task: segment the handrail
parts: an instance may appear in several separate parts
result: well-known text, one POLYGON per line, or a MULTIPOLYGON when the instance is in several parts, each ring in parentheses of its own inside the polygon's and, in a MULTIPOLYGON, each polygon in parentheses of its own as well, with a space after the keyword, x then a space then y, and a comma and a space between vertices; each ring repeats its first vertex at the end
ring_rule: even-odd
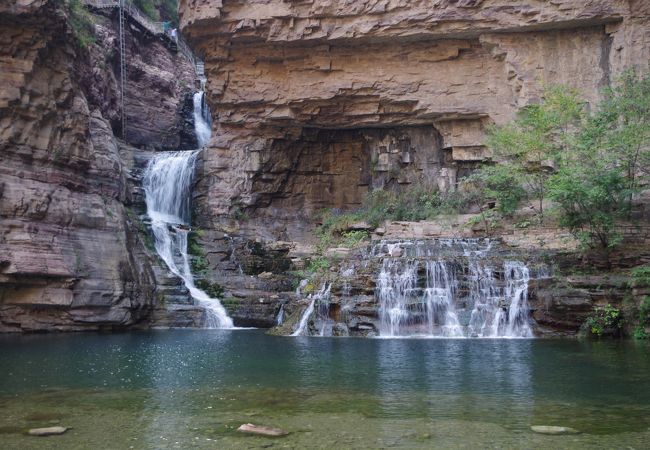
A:
MULTIPOLYGON (((138 8, 131 2, 127 2, 125 1, 123 6, 125 11, 135 20, 141 25, 153 34, 164 34, 162 23, 153 21, 149 18, 138 8)), ((87 5, 100 9, 114 7, 119 7, 119 0, 81 0, 87 5)))
MULTIPOLYGON (((148 17, 136 6, 129 0, 123 0, 123 11, 131 16, 133 19, 150 32, 155 35, 161 35, 165 37, 176 44, 179 51, 190 61, 194 68, 197 79, 205 79, 204 67, 203 62, 196 57, 188 45, 178 33, 174 38, 165 32, 163 22, 157 22, 153 21, 148 17)), ((84 4, 99 9, 115 7, 119 7, 120 0, 82 0, 84 4)))

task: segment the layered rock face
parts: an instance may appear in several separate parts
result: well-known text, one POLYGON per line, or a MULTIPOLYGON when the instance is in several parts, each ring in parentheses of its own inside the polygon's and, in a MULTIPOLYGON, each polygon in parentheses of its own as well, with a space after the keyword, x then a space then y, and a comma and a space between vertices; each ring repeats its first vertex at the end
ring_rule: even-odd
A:
MULTIPOLYGON (((644 1, 603 0, 515 1, 495 0, 439 1, 371 0, 354 2, 326 0, 295 2, 272 0, 223 2, 216 0, 181 0, 181 27, 199 54, 205 56, 209 101, 216 114, 213 137, 204 161, 200 216, 217 218, 237 210, 246 210, 250 216, 307 215, 319 207, 355 207, 364 191, 378 184, 406 184, 428 177, 443 189, 452 188, 464 171, 490 155, 484 145, 485 127, 491 123, 505 123, 521 107, 538 100, 546 84, 562 83, 578 88, 592 105, 599 99, 601 89, 629 65, 646 66, 650 55, 650 5, 644 1), (420 138, 403 139, 418 127, 420 138)), ((283 233, 284 225, 271 221, 271 228, 283 233)))
MULTIPOLYGON (((77 44, 59 2, 43 0, 31 2, 9 2, 0 7, 0 245, 0 331, 76 330, 120 327, 134 324, 146 318, 155 302, 155 285, 149 259, 129 206, 134 206, 129 170, 133 155, 121 152, 113 131, 119 122, 117 76, 114 71, 116 44, 110 17, 96 17, 97 42, 85 50, 77 44)), ((180 144, 178 132, 170 139, 156 128, 179 130, 182 126, 177 110, 184 94, 178 84, 189 65, 176 72, 164 46, 137 37, 137 30, 129 29, 129 40, 133 58, 140 52, 148 52, 148 68, 141 62, 131 74, 130 87, 135 91, 133 110, 138 115, 137 105, 160 117, 152 126, 132 120, 134 143, 163 148, 180 144), (145 92, 154 86, 164 97, 145 105, 145 92)))

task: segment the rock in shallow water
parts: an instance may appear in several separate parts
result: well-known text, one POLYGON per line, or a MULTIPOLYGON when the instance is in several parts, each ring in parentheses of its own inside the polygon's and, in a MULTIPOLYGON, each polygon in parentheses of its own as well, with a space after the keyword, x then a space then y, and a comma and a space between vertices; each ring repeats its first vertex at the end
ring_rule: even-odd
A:
POLYGON ((546 426, 540 425, 538 426, 531 426, 531 431, 541 434, 553 435, 572 434, 576 434, 580 432, 575 429, 569 427, 555 426, 546 426))
POLYGON ((40 428, 30 429, 28 432, 29 435, 36 436, 44 436, 59 435, 64 433, 70 428, 59 426, 54 426, 52 427, 40 428))
POLYGON ((236 431, 243 433, 274 437, 284 436, 289 433, 280 429, 271 427, 261 426, 256 425, 249 423, 245 424, 242 424, 236 431))

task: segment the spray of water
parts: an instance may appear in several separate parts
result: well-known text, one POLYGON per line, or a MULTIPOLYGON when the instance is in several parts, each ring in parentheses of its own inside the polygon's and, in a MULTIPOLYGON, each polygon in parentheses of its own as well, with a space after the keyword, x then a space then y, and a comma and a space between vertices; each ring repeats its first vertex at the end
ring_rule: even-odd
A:
POLYGON ((171 272, 181 278, 195 301, 206 310, 205 328, 233 328, 233 322, 217 298, 212 298, 195 286, 194 279, 191 272, 187 247, 189 230, 191 189, 195 163, 199 151, 158 153, 151 159, 145 171, 143 179, 147 209, 155 239, 155 249, 171 272))
POLYGON ((206 101, 205 100, 205 93, 202 91, 197 91, 193 97, 193 113, 195 128, 195 132, 198 142, 199 148, 203 148, 208 143, 211 136, 211 115, 206 101))

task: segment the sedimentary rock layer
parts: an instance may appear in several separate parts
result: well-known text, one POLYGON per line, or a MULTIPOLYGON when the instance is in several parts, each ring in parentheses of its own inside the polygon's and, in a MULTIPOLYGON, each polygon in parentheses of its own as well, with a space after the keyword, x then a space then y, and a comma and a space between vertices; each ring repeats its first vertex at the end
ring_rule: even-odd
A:
MULTIPOLYGON (((132 325, 145 318, 155 302, 153 274, 143 245, 133 223, 135 215, 126 207, 133 204, 128 182, 128 158, 124 159, 113 131, 120 124, 115 66, 117 46, 110 15, 95 18, 96 43, 85 49, 77 42, 60 1, 44 0, 31 2, 4 2, 0 9, 0 219, 0 331, 96 329, 132 325)), ((134 89, 132 111, 148 110, 148 115, 132 121, 131 136, 136 144, 148 143, 156 149, 179 144, 178 130, 182 127, 177 110, 182 94, 179 84, 188 65, 176 72, 167 49, 160 44, 136 37, 137 30, 128 29, 129 54, 134 58, 145 49, 149 54, 131 72, 130 87, 134 89), (156 98, 146 105, 146 90, 165 93, 167 98, 156 98), (160 128, 172 129, 173 138, 169 138, 160 128), (149 114, 157 114, 158 120, 150 121, 149 114), (152 124, 146 130, 142 121, 152 124)))
POLYGON ((209 101, 215 114, 213 138, 205 158, 200 201, 201 216, 215 218, 242 209, 257 215, 275 215, 282 204, 296 216, 323 207, 322 195, 341 199, 341 185, 348 191, 365 190, 379 160, 388 161, 386 184, 399 183, 415 173, 432 178, 440 187, 453 187, 464 167, 490 156, 483 144, 486 125, 510 120, 519 108, 539 100, 545 85, 560 83, 578 88, 590 105, 598 102, 601 90, 627 66, 639 65, 645 71, 650 54, 650 3, 643 1, 603 0, 513 1, 507 0, 421 1, 392 0, 339 1, 333 0, 295 1, 263 0, 255 1, 181 0, 181 28, 206 63, 209 101), (432 133, 441 137, 440 145, 424 141, 401 145, 379 145, 373 153, 360 140, 342 153, 336 145, 327 145, 327 136, 350 129, 382 128, 385 135, 399 135, 412 126, 433 128, 432 133), (313 173, 319 174, 317 185, 312 184, 313 177, 301 177, 302 169, 289 170, 295 163, 296 150, 324 129, 330 130, 312 147, 323 156, 311 159, 313 173), (361 176, 351 176, 348 170, 353 159, 364 160, 361 176), (406 153, 419 154, 419 162, 403 162, 396 156, 406 153), (325 163, 339 157, 346 161, 333 165, 325 163), (322 194, 316 197, 309 193, 316 190, 322 194))

